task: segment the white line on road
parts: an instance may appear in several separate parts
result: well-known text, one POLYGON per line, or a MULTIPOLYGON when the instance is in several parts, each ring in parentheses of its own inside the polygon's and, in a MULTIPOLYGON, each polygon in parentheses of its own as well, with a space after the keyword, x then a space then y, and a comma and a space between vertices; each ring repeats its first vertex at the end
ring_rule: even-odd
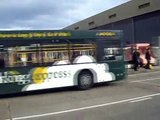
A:
POLYGON ((150 85, 158 87, 160 86, 160 84, 156 84, 148 82, 138 82, 140 83, 150 85))
POLYGON ((143 80, 140 80, 130 81, 131 83, 138 82, 150 81, 155 80, 160 80, 160 76, 159 78, 155 78, 143 80))
POLYGON ((130 101, 130 103, 134 103, 143 101, 148 100, 153 98, 151 97, 146 97, 146 98, 134 100, 132 101, 130 101))
POLYGON ((160 71, 151 71, 153 72, 148 72, 136 74, 130 74, 128 75, 129 77, 142 75, 148 74, 159 73, 160 73, 160 71))
MULTIPOLYGON (((12 118, 12 120, 21 120, 35 118, 48 116, 61 114, 73 112, 84 110, 96 108, 101 107, 112 105, 115 105, 116 104, 128 102, 140 99, 144 99, 149 97, 160 96, 160 93, 155 93, 157 94, 153 94, 139 97, 128 99, 118 101, 114 102, 107 103, 95 105, 84 107, 73 109, 72 109, 61 111, 54 112, 41 114, 33 115, 21 117, 18 117, 12 118)), ((11 119, 6 119, 6 120, 10 120, 11 119)))

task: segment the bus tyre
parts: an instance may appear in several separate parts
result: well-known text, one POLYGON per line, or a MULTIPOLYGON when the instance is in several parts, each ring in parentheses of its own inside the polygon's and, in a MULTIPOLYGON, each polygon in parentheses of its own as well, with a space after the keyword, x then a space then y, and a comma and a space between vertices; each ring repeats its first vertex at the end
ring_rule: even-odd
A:
POLYGON ((89 71, 82 71, 78 76, 78 89, 83 90, 85 90, 91 88, 93 85, 93 76, 91 72, 89 71))

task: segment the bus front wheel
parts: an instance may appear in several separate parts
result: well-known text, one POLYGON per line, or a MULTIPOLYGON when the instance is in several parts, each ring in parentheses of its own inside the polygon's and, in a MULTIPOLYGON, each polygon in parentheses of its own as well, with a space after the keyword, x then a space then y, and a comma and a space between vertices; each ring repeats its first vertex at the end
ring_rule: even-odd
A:
POLYGON ((78 76, 78 88, 81 90, 85 90, 91 88, 93 85, 93 74, 89 71, 82 71, 78 76))

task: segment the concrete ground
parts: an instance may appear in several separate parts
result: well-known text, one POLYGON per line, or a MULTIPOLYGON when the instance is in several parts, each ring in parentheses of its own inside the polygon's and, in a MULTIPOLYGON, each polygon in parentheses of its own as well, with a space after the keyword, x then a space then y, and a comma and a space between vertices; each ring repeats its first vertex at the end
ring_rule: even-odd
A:
POLYGON ((138 74, 146 72, 149 72, 160 71, 160 66, 153 66, 153 69, 146 69, 141 67, 137 70, 139 71, 134 71, 134 69, 130 68, 127 69, 128 74, 138 74))

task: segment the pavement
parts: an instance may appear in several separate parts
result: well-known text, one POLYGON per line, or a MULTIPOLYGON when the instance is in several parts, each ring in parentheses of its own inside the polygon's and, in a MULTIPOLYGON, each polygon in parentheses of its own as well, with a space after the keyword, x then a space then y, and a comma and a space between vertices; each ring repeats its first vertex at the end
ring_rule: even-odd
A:
POLYGON ((128 75, 133 74, 139 74, 143 73, 150 72, 160 71, 160 66, 153 66, 153 68, 151 69, 146 69, 141 67, 137 70, 139 71, 134 71, 134 69, 130 68, 127 69, 128 75))

